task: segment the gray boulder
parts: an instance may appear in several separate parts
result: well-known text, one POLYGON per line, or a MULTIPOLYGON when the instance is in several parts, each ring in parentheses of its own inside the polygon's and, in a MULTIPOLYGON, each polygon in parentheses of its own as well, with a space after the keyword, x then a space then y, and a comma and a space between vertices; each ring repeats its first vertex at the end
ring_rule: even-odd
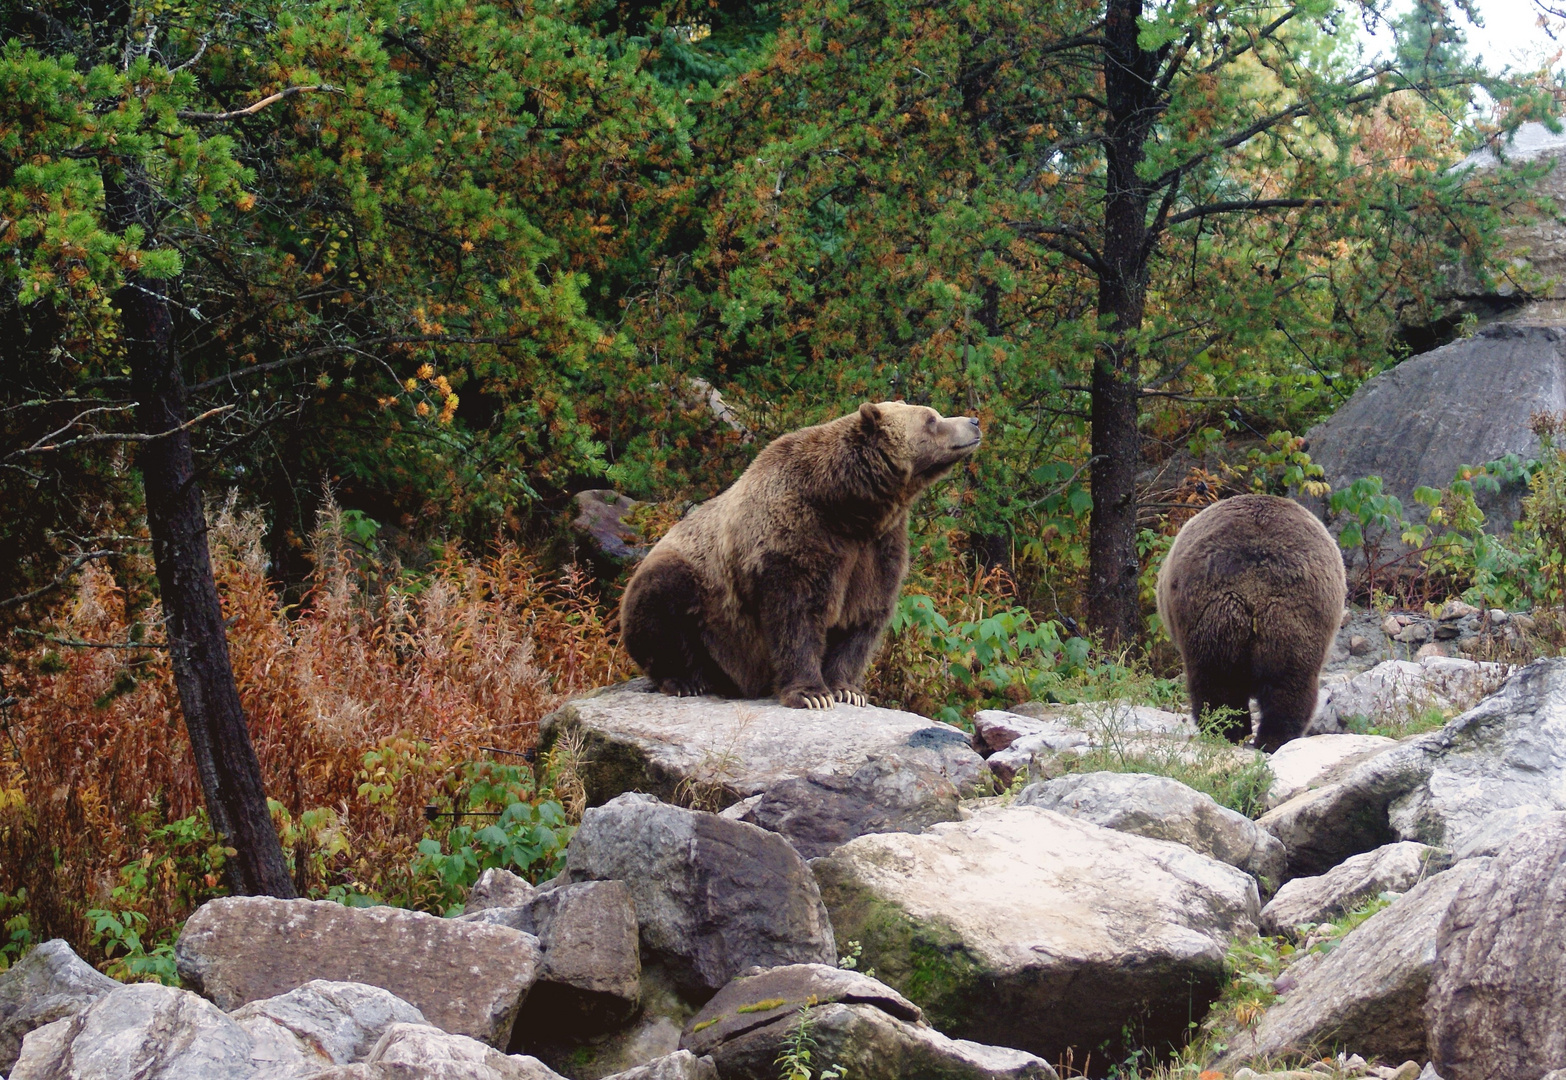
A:
POLYGON ((1409 841, 1403 841, 1351 857, 1323 875, 1293 879, 1283 886, 1261 912, 1261 928, 1263 933, 1276 935, 1290 933, 1298 926, 1323 922, 1343 915, 1365 900, 1386 892, 1404 893, 1441 868, 1440 852, 1429 846, 1409 841))
POLYGON ((641 1066, 611 1075, 604 1080, 719 1080, 719 1076, 711 1057, 698 1057, 687 1050, 680 1050, 641 1066))
POLYGON ((63 939, 54 939, 36 946, 0 976, 0 1075, 6 1073, 17 1059, 23 1038, 34 1029, 77 1013, 119 986, 118 982, 100 973, 78 957, 63 939))
POLYGON ((1046 1061, 1023 1051, 950 1038, 927 1026, 899 1019, 872 1005, 839 1003, 795 1011, 764 1026, 750 1029, 714 1047, 712 1057, 723 1080, 774 1080, 779 1074, 778 1058, 805 1021, 814 1044, 811 1067, 839 1066, 854 1080, 1056 1080, 1056 1073, 1046 1061))
POLYGON ((251 1059, 258 1068, 257 1078, 292 1078, 315 1068, 362 1061, 393 1023, 426 1023, 419 1010, 386 990, 362 984, 317 980, 277 997, 249 1003, 229 1015, 252 1039, 251 1059))
POLYGON ((521 907, 529 903, 537 893, 537 889, 530 883, 518 875, 502 868, 491 868, 484 871, 469 892, 464 905, 464 915, 471 915, 489 909, 521 907))
POLYGON ((681 1046, 699 1054, 712 1054, 719 1045, 779 1020, 797 1016, 801 1008, 838 1002, 873 1006, 901 1020, 919 1024, 923 1017, 920 1009, 892 988, 860 973, 818 964, 799 964, 767 969, 754 969, 731 980, 687 1025, 681 1037, 681 1046))
POLYGON ((1072 775, 1027 786, 1018 796, 1015 803, 1053 810, 1122 832, 1179 843, 1245 871, 1272 889, 1282 880, 1286 856, 1282 843, 1245 816, 1216 803, 1212 798, 1170 778, 1143 774, 1101 772, 1072 775))
POLYGON ((399 1023, 389 1027, 363 1062, 328 1068, 301 1076, 299 1080, 564 1080, 536 1058, 523 1055, 507 1055, 482 1042, 425 1024, 399 1023))
POLYGON ((266 897, 226 897, 207 902, 188 919, 175 948, 180 977, 226 1011, 248 1003, 280 995, 317 979, 378 985, 417 1008, 435 1026, 506 1048, 519 1006, 535 980, 540 950, 536 937, 506 927, 447 919, 390 907, 350 908, 329 901, 282 900, 266 897))
MULTIPOLYGON (((1406 360, 1364 383, 1332 416, 1306 433, 1308 450, 1335 490, 1365 476, 1382 476, 1385 493, 1399 497, 1410 520, 1423 520, 1428 511, 1412 498, 1416 486, 1446 487, 1461 465, 1478 465, 1506 456, 1537 457, 1539 443, 1531 428, 1532 414, 1566 412, 1566 331, 1553 327, 1502 324, 1406 360)), ((1497 494, 1475 493, 1491 531, 1506 532, 1519 515, 1524 486, 1512 483, 1497 494)), ((1395 548, 1399 537, 1391 536, 1388 542, 1395 548)))
MULTIPOLYGON (((1489 294, 1489 298, 1519 298, 1526 295, 1537 299, 1520 310, 1508 313, 1508 320, 1562 322, 1560 301, 1566 297, 1566 254, 1561 223, 1548 212, 1531 219, 1512 218, 1501 233, 1500 248, 1512 255, 1512 264, 1502 271, 1489 294)), ((1452 170, 1472 169, 1481 172, 1525 162, 1549 162, 1555 166, 1533 181, 1530 192, 1547 205, 1566 196, 1566 171, 1559 164, 1566 151, 1566 136, 1549 130, 1542 122, 1527 122, 1508 135, 1495 137, 1469 155, 1452 170)), ((1471 273, 1464 272, 1451 285, 1451 293, 1471 299, 1482 291, 1471 273)))
POLYGON ((810 851, 866 830, 916 830, 933 821, 956 819, 958 797, 991 793, 989 774, 962 730, 908 713, 874 707, 841 707, 819 711, 787 709, 772 701, 739 701, 705 697, 677 699, 654 692, 648 680, 639 679, 573 699, 541 721, 541 737, 546 747, 569 732, 581 741, 577 768, 586 787, 589 805, 598 805, 628 791, 649 792, 667 801, 716 811, 760 795, 767 805, 750 807, 758 822, 777 827, 810 851))
POLYGON ((1287 850, 1287 874, 1291 876, 1320 876, 1351 856, 1370 851, 1402 839, 1389 819, 1391 804, 1423 783, 1429 774, 1423 754, 1406 743, 1367 758, 1352 767, 1341 779, 1301 792, 1257 819, 1257 824, 1280 840, 1287 850))
POLYGON ((1037 807, 1015 806, 981 811, 965 822, 938 824, 923 834, 877 834, 860 837, 811 864, 840 939, 862 942, 864 966, 925 1010, 927 1018, 947 1034, 1018 1048, 1053 1061, 1072 1047, 1079 1058, 1119 1044, 1124 1027, 1134 1024, 1144 1043, 1175 1042, 1218 991, 1228 941, 1254 932, 1259 906, 1255 880, 1235 868, 1176 844, 1114 831, 1037 807))
POLYGON ((73 1015, 29 1032, 10 1075, 11 1080, 96 1080, 131 1076, 140 1080, 255 1080, 260 1069, 252 1059, 253 1041, 236 1021, 192 992, 155 984, 145 983, 120 986, 73 1015))
POLYGON ((1405 746, 1422 760, 1425 779, 1390 806, 1389 820, 1400 836, 1451 849, 1461 848, 1497 810, 1521 807, 1566 810, 1566 657, 1537 660, 1510 677, 1499 691, 1440 730, 1405 746))
POLYGON ((664 967, 683 990, 701 998, 722 987, 738 972, 750 966, 837 961, 832 926, 809 868, 785 839, 755 826, 662 803, 650 795, 626 794, 587 812, 568 846, 567 864, 572 883, 623 880, 634 901, 643 957, 664 967))
POLYGON ((1437 970, 1426 1006, 1432 1062, 1446 1080, 1532 1080, 1548 1070, 1566 1068, 1566 910, 1566 820, 1555 819, 1515 838, 1492 859, 1471 860, 1485 869, 1469 879, 1448 912, 1436 939, 1437 970))
POLYGON ((1343 731, 1352 719, 1414 721, 1433 709, 1449 714, 1469 709, 1500 687, 1512 670, 1508 665, 1443 656, 1425 656, 1415 661, 1387 660, 1344 681, 1324 684, 1311 730, 1315 732, 1343 731))
POLYGON ((736 818, 784 836, 806 860, 824 855, 856 836, 878 832, 918 832, 937 822, 959 819, 961 794, 945 773, 931 769, 920 755, 911 760, 905 752, 893 751, 874 759, 850 774, 814 774, 783 780, 770 786, 762 795, 753 798, 736 818))
POLYGON ((1472 830, 1466 832, 1464 842, 1451 854, 1454 861, 1479 856, 1492 856, 1498 854, 1514 837, 1565 818, 1566 812, 1525 805, 1498 810, 1482 819, 1472 830))
POLYGON ((639 1008, 641 971, 638 926, 632 894, 623 881, 586 881, 539 893, 525 909, 541 941, 543 950, 537 980, 527 999, 517 1026, 523 1039, 531 1031, 548 1031, 552 1037, 562 1034, 590 1034, 619 1027, 629 1020, 639 1008))
POLYGON ((1382 736, 1327 733, 1292 740, 1268 757, 1269 770, 1274 778, 1268 792, 1267 808, 1274 808, 1307 791, 1321 787, 1338 779, 1355 765, 1396 745, 1396 740, 1382 736))
POLYGON ((1485 876, 1486 860, 1471 860, 1428 879, 1344 936, 1329 953, 1306 955, 1286 972, 1288 989, 1279 1002, 1268 1008, 1255 1028, 1235 1034, 1229 1041, 1229 1051, 1212 1067, 1223 1072, 1246 1060, 1310 1054, 1339 1044, 1367 1057, 1427 1060, 1424 1003, 1436 966, 1436 934, 1451 904, 1465 884, 1485 876))
POLYGON ((1346 858, 1398 840, 1411 840, 1454 851, 1468 851, 1470 839, 1506 826, 1493 815, 1502 810, 1566 811, 1566 657, 1537 660, 1512 674, 1497 692, 1438 731, 1415 737, 1355 764, 1334 781, 1302 793, 1266 813, 1257 822, 1283 842, 1289 853, 1289 874, 1300 876, 1322 874, 1346 858))
POLYGON ((573 516, 570 525, 572 533, 587 549, 589 556, 596 562, 617 566, 633 563, 647 554, 648 546, 637 528, 628 521, 629 514, 640 505, 637 501, 611 489, 596 489, 578 492, 572 499, 573 516))

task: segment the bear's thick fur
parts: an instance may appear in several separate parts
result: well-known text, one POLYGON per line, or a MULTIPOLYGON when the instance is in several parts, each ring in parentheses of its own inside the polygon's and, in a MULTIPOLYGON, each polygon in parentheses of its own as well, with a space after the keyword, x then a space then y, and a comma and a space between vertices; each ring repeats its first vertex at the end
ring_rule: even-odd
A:
POLYGON ((1346 592, 1344 566, 1337 544, 1319 520, 1299 504, 1280 497, 1248 494, 1226 499, 1205 508, 1182 527, 1164 562, 1157 581, 1157 607, 1164 626, 1183 657, 1193 714, 1199 720, 1208 709, 1224 707, 1234 710, 1224 734, 1237 743, 1250 735, 1249 698, 1256 698, 1260 714, 1254 743, 1268 752, 1303 734, 1315 710, 1320 672, 1340 625, 1346 592))
POLYGON ((711 693, 750 698, 774 695, 791 708, 830 708, 835 701, 864 705, 863 675, 891 616, 908 564, 907 518, 914 498, 976 448, 980 441, 978 421, 900 402, 866 403, 849 416, 789 433, 769 444, 731 487, 690 512, 661 539, 634 573, 621 602, 621 626, 626 649, 662 692, 677 695, 711 693))

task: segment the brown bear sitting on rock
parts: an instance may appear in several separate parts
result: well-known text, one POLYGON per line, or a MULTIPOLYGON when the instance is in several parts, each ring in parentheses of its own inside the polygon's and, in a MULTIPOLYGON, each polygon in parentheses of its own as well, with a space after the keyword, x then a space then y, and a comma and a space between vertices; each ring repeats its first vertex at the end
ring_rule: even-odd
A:
POLYGON ((898 402, 866 403, 849 416, 789 433, 769 444, 731 487, 692 511, 663 537, 639 566, 621 599, 621 624, 626 650, 662 692, 678 696, 708 693, 753 698, 775 695, 789 708, 831 708, 836 701, 864 706, 863 676, 891 615, 908 566, 907 516, 916 497, 980 445, 980 427, 973 417, 944 418, 933 409, 898 402))
POLYGON ((1344 565, 1335 541, 1315 515, 1291 500, 1267 495, 1240 495, 1206 507, 1181 528, 1164 562, 1157 581, 1157 607, 1164 626, 1183 658, 1194 717, 1199 721, 1208 710, 1225 706, 1232 711, 1224 722, 1225 736, 1238 743, 1250 734, 1249 698, 1256 698, 1259 711, 1255 745, 1269 752, 1304 733, 1315 711, 1320 672, 1340 625, 1346 592, 1344 565))

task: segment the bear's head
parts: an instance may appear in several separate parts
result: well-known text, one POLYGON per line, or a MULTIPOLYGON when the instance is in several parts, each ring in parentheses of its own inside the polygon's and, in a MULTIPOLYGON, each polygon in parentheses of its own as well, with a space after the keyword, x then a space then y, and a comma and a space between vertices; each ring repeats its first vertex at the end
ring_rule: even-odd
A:
POLYGON ((857 414, 865 434, 873 434, 881 444, 888 459, 906 469, 906 479, 910 487, 919 490, 945 475, 959 462, 974 452, 981 442, 979 420, 971 417, 944 417, 932 408, 894 401, 875 403, 864 402, 857 414))

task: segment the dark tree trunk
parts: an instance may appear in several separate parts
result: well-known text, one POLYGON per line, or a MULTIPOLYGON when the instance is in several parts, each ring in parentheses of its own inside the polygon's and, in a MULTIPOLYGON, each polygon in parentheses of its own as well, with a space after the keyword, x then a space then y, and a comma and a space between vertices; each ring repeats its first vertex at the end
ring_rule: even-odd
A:
POLYGON ((1108 116, 1106 136, 1106 188, 1098 303, 1100 324, 1111 336, 1095 358, 1092 380, 1090 485, 1093 497, 1089 558, 1088 613, 1093 626, 1112 644, 1128 644, 1139 639, 1143 628, 1138 592, 1136 476, 1140 460, 1140 371, 1134 337, 1141 327, 1147 290, 1149 190, 1136 171, 1143 158, 1146 140, 1164 102, 1156 83, 1159 55, 1139 48, 1137 37, 1142 0, 1108 0, 1105 34, 1104 69, 1108 116))
MULTIPOLYGON (((131 374, 138 428, 146 434, 174 433, 140 444, 138 463, 144 482, 148 524, 175 681, 210 819, 217 833, 238 853, 229 865, 231 885, 237 893, 293 897, 295 891, 266 802, 259 764, 250 737, 231 666, 221 608, 210 561, 206 523, 188 431, 178 429, 186 422, 185 387, 173 345, 172 318, 160 282, 132 278, 116 295, 131 374)), ((120 229, 141 219, 140 208, 148 205, 132 181, 108 184, 109 209, 120 229)))

